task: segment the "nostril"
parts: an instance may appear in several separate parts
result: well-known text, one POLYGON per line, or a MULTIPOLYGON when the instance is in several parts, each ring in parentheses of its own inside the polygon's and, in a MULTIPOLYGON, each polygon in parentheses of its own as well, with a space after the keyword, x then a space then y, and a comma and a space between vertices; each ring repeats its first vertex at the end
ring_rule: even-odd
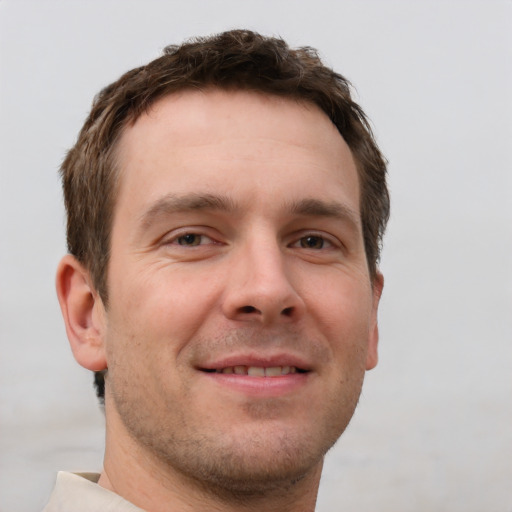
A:
POLYGON ((253 313, 257 311, 258 310, 254 307, 252 306, 243 306, 245 307, 241 307, 240 310, 243 313, 253 313))
POLYGON ((283 309, 282 313, 284 316, 288 316, 288 317, 292 315, 293 309, 292 307, 288 307, 288 308, 283 309))

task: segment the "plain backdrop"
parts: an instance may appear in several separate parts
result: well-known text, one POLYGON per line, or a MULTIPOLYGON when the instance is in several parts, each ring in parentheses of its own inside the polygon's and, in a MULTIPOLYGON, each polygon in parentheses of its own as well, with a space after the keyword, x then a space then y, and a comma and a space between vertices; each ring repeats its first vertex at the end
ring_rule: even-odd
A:
POLYGON ((69 350, 54 291, 54 272, 64 251, 64 214, 57 169, 85 119, 95 92, 127 70, 158 56, 164 45, 240 26, 283 37, 293 46, 308 45, 318 48, 326 62, 351 80, 358 99, 373 122, 378 140, 389 161, 392 213, 381 265, 387 280, 380 314, 381 334, 379 366, 367 375, 362 397, 351 425, 327 458, 319 496, 318 511, 391 512, 512 512, 512 148, 512 2, 503 0, 461 1, 228 0, 224 1, 98 1, 0 0, 0 478, 0 512, 40 511, 49 496, 57 470, 100 470, 103 446, 103 417, 93 393, 91 375, 75 363, 69 350))

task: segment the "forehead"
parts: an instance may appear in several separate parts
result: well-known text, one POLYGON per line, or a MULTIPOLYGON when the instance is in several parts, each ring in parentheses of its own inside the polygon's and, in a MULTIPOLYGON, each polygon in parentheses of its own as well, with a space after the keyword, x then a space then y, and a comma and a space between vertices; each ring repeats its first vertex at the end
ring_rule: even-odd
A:
MULTIPOLYGON (((200 192, 209 192, 213 189, 231 190, 238 186, 252 189, 253 194, 267 194, 287 181, 291 184, 307 184, 313 194, 317 187, 319 193, 325 193, 325 182, 338 185, 333 194, 342 193, 357 199, 353 206, 358 210, 358 192, 359 188, 355 164, 350 150, 334 125, 323 111, 312 103, 253 92, 209 89, 201 91, 188 90, 170 95, 158 101, 132 125, 125 129, 117 149, 117 161, 120 172, 119 202, 127 194, 136 193, 138 199, 146 198, 154 200, 160 192, 187 193, 193 188, 200 192), (271 181, 273 186, 264 186, 271 181)), ((133 202, 134 197, 126 199, 133 202)))
POLYGON ((335 135, 343 140, 337 129, 325 113, 316 104, 304 100, 245 90, 227 90, 211 87, 206 89, 196 90, 187 89, 170 94, 158 100, 131 125, 124 129, 121 139, 121 145, 125 151, 142 132, 151 133, 156 144, 160 141, 158 135, 164 137, 172 133, 175 143, 201 143, 214 142, 225 136, 234 138, 253 137, 258 134, 270 137, 277 131, 280 137, 297 144, 308 138, 313 146, 316 140, 335 135), (282 132, 281 128, 284 122, 287 126, 286 132, 282 132), (211 130, 214 125, 218 130, 211 130))

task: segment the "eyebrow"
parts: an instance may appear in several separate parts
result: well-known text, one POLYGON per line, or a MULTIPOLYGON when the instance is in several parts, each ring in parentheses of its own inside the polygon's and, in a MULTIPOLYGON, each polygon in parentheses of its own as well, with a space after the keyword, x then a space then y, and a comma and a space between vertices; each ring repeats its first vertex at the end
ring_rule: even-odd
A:
POLYGON ((160 217, 165 217, 174 213, 190 211, 222 211, 230 214, 236 210, 236 206, 230 198, 222 196, 210 194, 190 194, 183 196, 178 196, 170 194, 161 198, 151 205, 141 216, 139 224, 142 230, 148 229, 154 221, 160 217))
POLYGON ((307 216, 332 218, 347 221, 355 227, 360 227, 360 217, 358 213, 351 208, 341 203, 333 201, 326 201, 310 198, 312 199, 304 199, 290 204, 288 208, 293 214, 307 216))
MULTIPOLYGON (((226 196, 210 194, 200 194, 193 193, 182 196, 169 194, 159 199, 154 203, 141 215, 139 225, 141 230, 145 231, 160 217, 164 218, 174 213, 192 211, 215 211, 229 213, 234 213, 239 209, 233 200, 226 196)), ((339 202, 333 201, 327 201, 311 198, 307 198, 300 201, 284 202, 285 210, 295 215, 310 217, 317 217, 332 218, 347 222, 358 228, 360 224, 360 217, 353 209, 339 202)))

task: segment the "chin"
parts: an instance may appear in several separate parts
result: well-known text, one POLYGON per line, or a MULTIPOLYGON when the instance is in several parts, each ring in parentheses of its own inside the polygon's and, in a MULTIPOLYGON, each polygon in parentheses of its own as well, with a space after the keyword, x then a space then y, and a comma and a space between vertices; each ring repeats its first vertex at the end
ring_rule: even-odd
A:
POLYGON ((316 447, 313 451, 303 444, 299 447, 296 442, 285 437, 275 438, 270 441, 259 437, 247 441, 241 446, 232 446, 222 450, 222 454, 215 454, 210 452, 210 457, 199 460, 189 460, 185 470, 188 476, 200 482, 202 486, 207 485, 209 489, 219 495, 244 497, 261 495, 266 496, 274 490, 282 492, 288 487, 316 472, 321 468, 325 451, 316 447))
POLYGON ((280 492, 304 479, 319 477, 325 454, 338 438, 345 425, 326 431, 320 432, 316 429, 291 427, 286 428, 277 421, 276 424, 259 425, 252 428, 245 427, 229 433, 212 432, 207 437, 197 438, 192 446, 189 440, 182 439, 179 443, 163 443, 153 447, 153 453, 163 461, 171 471, 177 471, 209 492, 226 498, 266 496, 273 491, 280 492))

